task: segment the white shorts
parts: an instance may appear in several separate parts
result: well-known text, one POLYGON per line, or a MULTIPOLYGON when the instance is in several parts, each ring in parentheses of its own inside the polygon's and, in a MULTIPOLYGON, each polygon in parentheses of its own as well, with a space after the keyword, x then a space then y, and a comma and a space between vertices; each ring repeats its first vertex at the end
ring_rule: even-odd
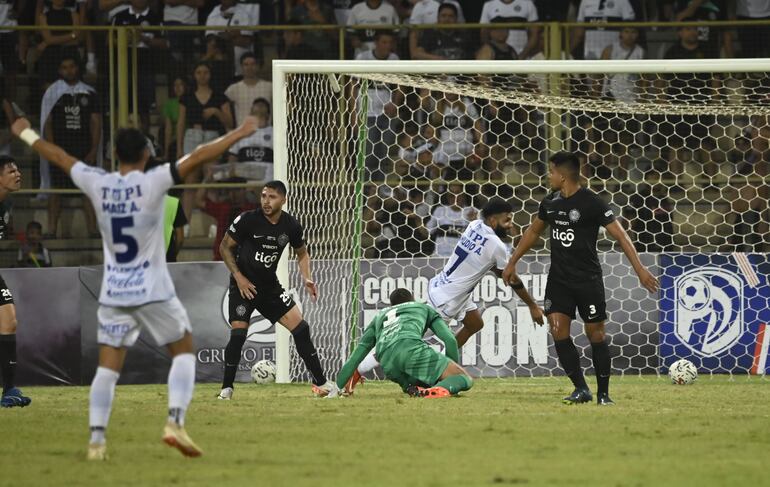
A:
POLYGON ((116 307, 100 305, 97 314, 99 325, 97 341, 100 345, 106 345, 118 348, 132 346, 138 338, 142 328, 146 328, 158 345, 165 345, 180 340, 186 332, 191 332, 191 326, 189 318, 185 309, 176 296, 168 301, 154 302, 138 306, 126 307, 116 307))
POLYGON ((459 323, 463 320, 468 312, 477 309, 477 305, 472 300, 472 296, 470 293, 462 297, 447 300, 443 293, 439 290, 428 287, 427 303, 437 311, 444 320, 448 322, 453 319, 459 323), (444 304, 438 305, 434 303, 443 302, 444 304))

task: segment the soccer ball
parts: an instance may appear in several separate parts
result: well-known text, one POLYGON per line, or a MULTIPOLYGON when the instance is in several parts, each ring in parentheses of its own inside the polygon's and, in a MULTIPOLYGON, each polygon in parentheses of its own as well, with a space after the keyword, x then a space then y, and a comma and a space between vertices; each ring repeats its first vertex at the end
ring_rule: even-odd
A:
POLYGON ((260 360, 254 364, 251 370, 251 376, 254 382, 258 384, 265 384, 274 382, 276 377, 276 368, 274 363, 268 360, 260 360))
POLYGON ((691 276, 680 288, 680 295, 679 299, 683 307, 688 310, 695 312, 701 310, 709 303, 711 298, 710 293, 710 287, 708 282, 699 276, 691 276))
POLYGON ((685 359, 680 359, 672 364, 669 370, 669 376, 673 384, 682 385, 688 385, 693 383, 697 378, 698 374, 697 369, 693 363, 685 359))

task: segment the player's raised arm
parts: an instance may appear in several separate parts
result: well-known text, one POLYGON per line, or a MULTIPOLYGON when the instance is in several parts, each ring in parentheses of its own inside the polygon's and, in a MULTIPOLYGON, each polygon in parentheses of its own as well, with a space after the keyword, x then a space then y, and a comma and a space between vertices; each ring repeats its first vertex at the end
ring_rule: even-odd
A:
POLYGON ((650 292, 657 292, 659 285, 658 280, 644 267, 639 258, 638 254, 629 237, 618 221, 616 220, 604 226, 608 232, 620 245, 629 262, 632 266, 639 278, 642 285, 650 292))
POLYGON ((352 376, 361 362, 374 347, 376 343, 376 328, 374 325, 373 320, 365 330, 358 344, 350 357, 341 368, 336 380, 336 384, 340 390, 344 389, 348 381, 352 376))
POLYGON ((41 138, 32 128, 28 120, 22 117, 15 120, 11 127, 12 133, 30 146, 41 156, 60 168, 68 174, 70 173, 71 169, 79 160, 72 156, 56 144, 47 141, 41 138))
POLYGON ((517 261, 532 248, 539 239, 546 227, 546 223, 537 215, 531 224, 524 233, 521 240, 511 256, 502 274, 502 279, 506 284, 510 285, 518 278, 515 278, 515 268, 517 261))
POLYGON ((252 134, 256 129, 256 119, 250 116, 245 118, 242 124, 235 129, 218 138, 199 146, 189 154, 182 157, 177 163, 177 169, 180 177, 183 178, 189 174, 202 164, 217 159, 233 145, 240 140, 252 134))
POLYGON ((312 280, 310 266, 311 258, 306 246, 302 245, 301 247, 294 249, 297 256, 297 262, 300 272, 304 279, 305 286, 308 292, 314 301, 318 298, 318 291, 316 283, 312 280))

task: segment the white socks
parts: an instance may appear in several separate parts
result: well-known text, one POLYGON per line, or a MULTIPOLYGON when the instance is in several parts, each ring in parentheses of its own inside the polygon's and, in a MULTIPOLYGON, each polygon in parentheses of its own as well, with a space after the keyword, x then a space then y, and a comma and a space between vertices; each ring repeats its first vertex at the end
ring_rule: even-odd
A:
POLYGON ((168 377, 169 409, 169 420, 183 426, 185 413, 192 398, 194 389, 196 360, 192 353, 178 354, 173 358, 168 377))
POLYGON ((365 374, 380 365, 375 356, 375 351, 373 348, 359 365, 358 365, 357 369, 360 374, 365 374))
POLYGON ((111 411, 111 407, 114 396, 115 386, 120 374, 110 369, 103 367, 98 367, 96 374, 92 382, 90 392, 89 415, 89 422, 91 429, 91 443, 105 443, 105 432, 109 419, 111 411))

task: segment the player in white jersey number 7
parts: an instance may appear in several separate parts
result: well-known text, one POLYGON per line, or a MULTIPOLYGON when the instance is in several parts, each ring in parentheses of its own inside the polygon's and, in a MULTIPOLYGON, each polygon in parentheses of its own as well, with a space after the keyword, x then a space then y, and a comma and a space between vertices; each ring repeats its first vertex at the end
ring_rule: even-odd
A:
MULTIPOLYGON (((472 335, 481 330, 484 325, 481 315, 472 299, 472 292, 485 274, 490 270, 500 278, 508 261, 509 251, 502 239, 507 236, 512 226, 512 206, 506 201, 495 199, 487 203, 481 212, 482 218, 470 223, 463 233, 454 250, 453 255, 440 273, 430 280, 428 289, 427 304, 435 308, 445 321, 455 320, 464 326, 456 333, 457 347, 462 347, 472 335)), ((514 276, 509 284, 529 308, 532 320, 540 325, 544 324, 543 312, 518 278, 514 276)), ((346 385, 346 392, 350 393, 361 379, 361 375, 373 369, 378 363, 372 351, 358 367, 356 372, 346 385)))
POLYGON ((163 226, 164 198, 168 189, 204 163, 215 160, 232 145, 255 131, 257 121, 249 116, 240 127, 219 138, 198 147, 175 163, 165 164, 144 172, 149 153, 145 136, 138 129, 120 129, 115 135, 115 150, 118 161, 118 171, 112 173, 84 164, 56 145, 41 139, 25 118, 17 119, 12 126, 12 132, 45 158, 66 172, 88 197, 94 206, 103 241, 104 269, 99 301, 98 320, 99 365, 91 385, 89 411, 91 435, 87 459, 92 460, 106 460, 105 434, 110 414, 115 388, 128 348, 135 343, 142 328, 146 328, 158 344, 166 346, 173 360, 168 376, 169 414, 161 439, 187 456, 198 457, 203 452, 188 436, 184 427, 184 417, 193 393, 195 378, 195 365, 190 322, 185 309, 178 299, 166 264, 163 226))

